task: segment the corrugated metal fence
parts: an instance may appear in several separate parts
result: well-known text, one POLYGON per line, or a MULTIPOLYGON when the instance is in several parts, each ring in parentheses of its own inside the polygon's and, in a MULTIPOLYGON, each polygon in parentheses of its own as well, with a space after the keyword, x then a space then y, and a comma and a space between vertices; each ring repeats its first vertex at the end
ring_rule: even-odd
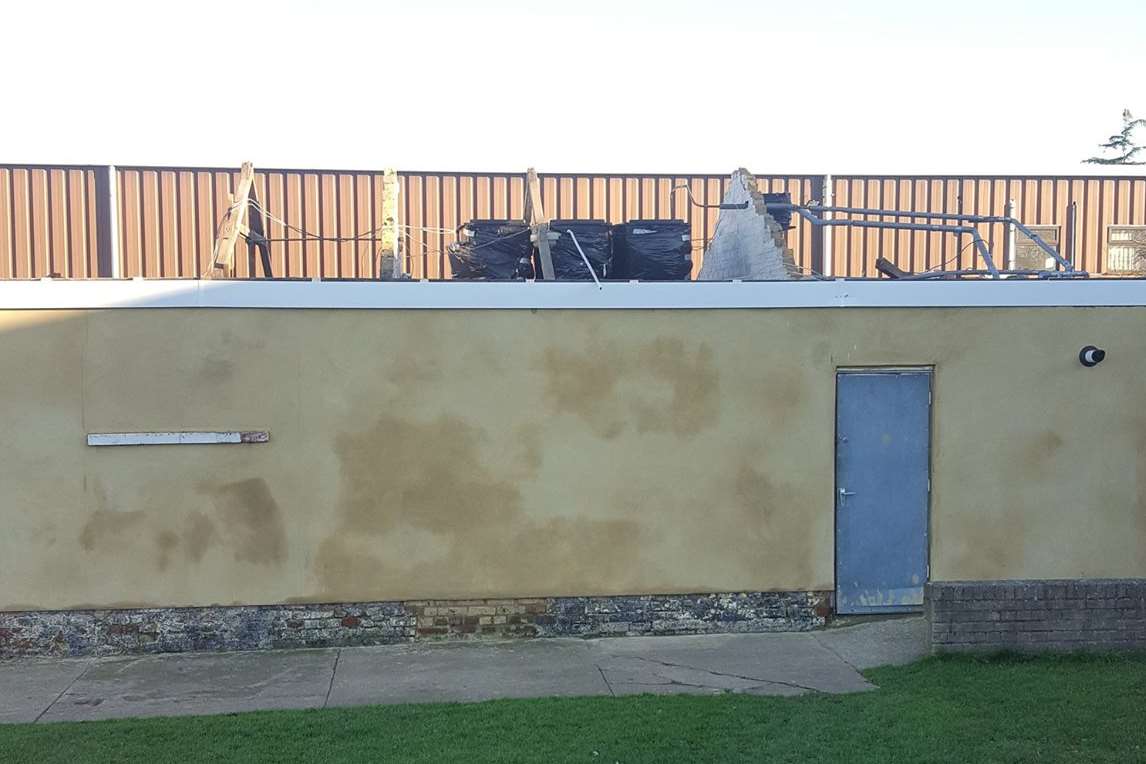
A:
POLYGON ((88 278, 110 275, 112 267, 110 241, 98 223, 108 218, 106 176, 100 167, 70 166, 24 166, 0 165, 0 278, 36 278, 51 275, 72 278, 88 278))
MULTIPOLYGON (((238 168, 115 167, 116 225, 108 226, 112 198, 108 168, 101 166, 0 165, 0 278, 141 276, 159 278, 198 278, 209 264, 216 228, 238 179, 238 168), (112 254, 112 239, 118 238, 118 252, 112 254)), ((1059 241, 1066 242, 1068 209, 1077 204, 1074 246, 1079 267, 1095 273, 1104 272, 1108 225, 1146 225, 1146 177, 836 176, 830 182, 836 206, 1003 215, 1009 198, 1016 201, 1018 217, 1029 225, 1057 226, 1059 241)), ((258 170, 254 188, 267 211, 274 277, 375 278, 379 275, 383 214, 382 171, 258 170)), ((520 218, 523 214, 525 173, 399 172, 399 212, 405 268, 415 278, 441 278, 450 275, 446 251, 460 225, 473 218, 520 218)), ((549 217, 621 221, 640 218, 683 218, 691 224, 696 273, 719 211, 690 205, 685 187, 700 204, 718 203, 729 181, 726 175, 541 174, 543 201, 549 217)), ((875 276, 874 262, 881 255, 909 270, 981 267, 968 241, 948 234, 839 228, 831 232, 830 276, 875 276)), ((825 197, 823 175, 756 175, 761 191, 787 191, 797 203, 825 197)), ((806 221, 794 219, 788 241, 798 265, 806 271, 826 271, 819 235, 806 221)), ((1000 224, 978 226, 1002 266, 1005 234, 1000 224)), ((234 275, 240 278, 263 275, 253 256, 238 256, 234 275)))
MULTIPOLYGON (((1146 225, 1146 177, 1077 177, 841 176, 833 179, 833 203, 838 206, 998 216, 1005 215, 1008 200, 1015 201, 1015 216, 1027 225, 1052 227, 1063 254, 1075 253, 1075 268, 1099 274, 1108 271, 1106 256, 1109 225, 1146 225), (1073 232, 1067 229, 1071 204, 1077 205, 1073 232)), ((966 236, 960 242, 951 234, 913 232, 839 227, 833 231, 832 243, 834 275, 875 276, 874 263, 881 254, 905 270, 980 268, 984 267, 966 236)), ((976 225, 1000 268, 1005 265, 1005 225, 997 223, 976 225)), ((893 219, 873 216, 854 216, 863 219, 893 219)))

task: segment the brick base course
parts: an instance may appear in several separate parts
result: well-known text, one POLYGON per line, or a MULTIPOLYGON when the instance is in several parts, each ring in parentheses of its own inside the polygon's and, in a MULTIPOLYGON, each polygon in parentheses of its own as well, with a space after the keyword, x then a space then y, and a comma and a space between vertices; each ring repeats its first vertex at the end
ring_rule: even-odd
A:
POLYGON ((1146 649, 1146 579, 1094 579, 1086 580, 989 581, 985 582, 934 582, 927 585, 926 604, 933 652, 949 652, 1013 650, 1028 652, 1041 651, 1109 650, 1146 649))
POLYGON ((190 651, 378 645, 423 640, 568 636, 579 637, 809 630, 826 624, 831 612, 831 592, 758 592, 754 593, 514 599, 435 600, 318 605, 293 605, 62 611, 0 612, 0 657, 29 656, 77 656, 190 651))

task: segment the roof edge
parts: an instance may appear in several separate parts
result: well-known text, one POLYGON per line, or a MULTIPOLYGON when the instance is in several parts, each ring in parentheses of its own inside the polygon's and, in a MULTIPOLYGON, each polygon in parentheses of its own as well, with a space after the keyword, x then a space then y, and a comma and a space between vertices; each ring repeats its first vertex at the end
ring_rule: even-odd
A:
POLYGON ((599 287, 590 282, 336 281, 308 280, 42 280, 0 281, 0 310, 158 309, 187 308, 439 310, 728 309, 843 308, 1106 307, 1146 307, 1146 280, 1133 279, 952 281, 826 280, 702 282, 606 282, 599 287))

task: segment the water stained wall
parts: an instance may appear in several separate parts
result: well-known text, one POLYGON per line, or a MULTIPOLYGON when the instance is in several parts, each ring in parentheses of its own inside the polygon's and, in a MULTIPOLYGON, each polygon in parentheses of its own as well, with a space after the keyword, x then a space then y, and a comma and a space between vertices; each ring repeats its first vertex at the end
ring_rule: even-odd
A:
POLYGON ((1146 332, 1146 308, 882 309, 734 310, 426 310, 160 309, 0 312, 0 350, 8 371, 0 377, 0 610, 27 609, 749 591, 816 591, 834 588, 833 460, 835 368, 864 365, 934 365, 931 567, 932 580, 1146 576, 1146 332), (89 431, 270 430, 269 444, 88 448, 89 431), (1094 341, 1109 349, 1108 361, 1090 371, 1078 365, 1077 348, 1094 341))

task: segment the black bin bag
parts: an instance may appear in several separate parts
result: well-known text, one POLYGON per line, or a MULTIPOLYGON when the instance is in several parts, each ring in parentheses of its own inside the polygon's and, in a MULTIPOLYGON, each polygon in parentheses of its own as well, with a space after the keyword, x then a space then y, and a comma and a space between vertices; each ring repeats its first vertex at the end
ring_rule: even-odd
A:
POLYGON ((533 278, 532 249, 528 227, 519 221, 501 220, 472 220, 462 230, 467 235, 466 239, 450 246, 448 252, 454 279, 475 280, 507 280, 533 278))
POLYGON ((691 248, 691 234, 689 224, 680 220, 633 220, 613 226, 614 271, 617 278, 648 280, 689 280, 692 271, 691 248))
POLYGON ((550 250, 556 280, 593 280, 569 232, 573 232, 577 242, 592 266, 598 279, 612 278, 613 272, 610 226, 607 222, 596 220, 554 220, 549 223, 550 250))

